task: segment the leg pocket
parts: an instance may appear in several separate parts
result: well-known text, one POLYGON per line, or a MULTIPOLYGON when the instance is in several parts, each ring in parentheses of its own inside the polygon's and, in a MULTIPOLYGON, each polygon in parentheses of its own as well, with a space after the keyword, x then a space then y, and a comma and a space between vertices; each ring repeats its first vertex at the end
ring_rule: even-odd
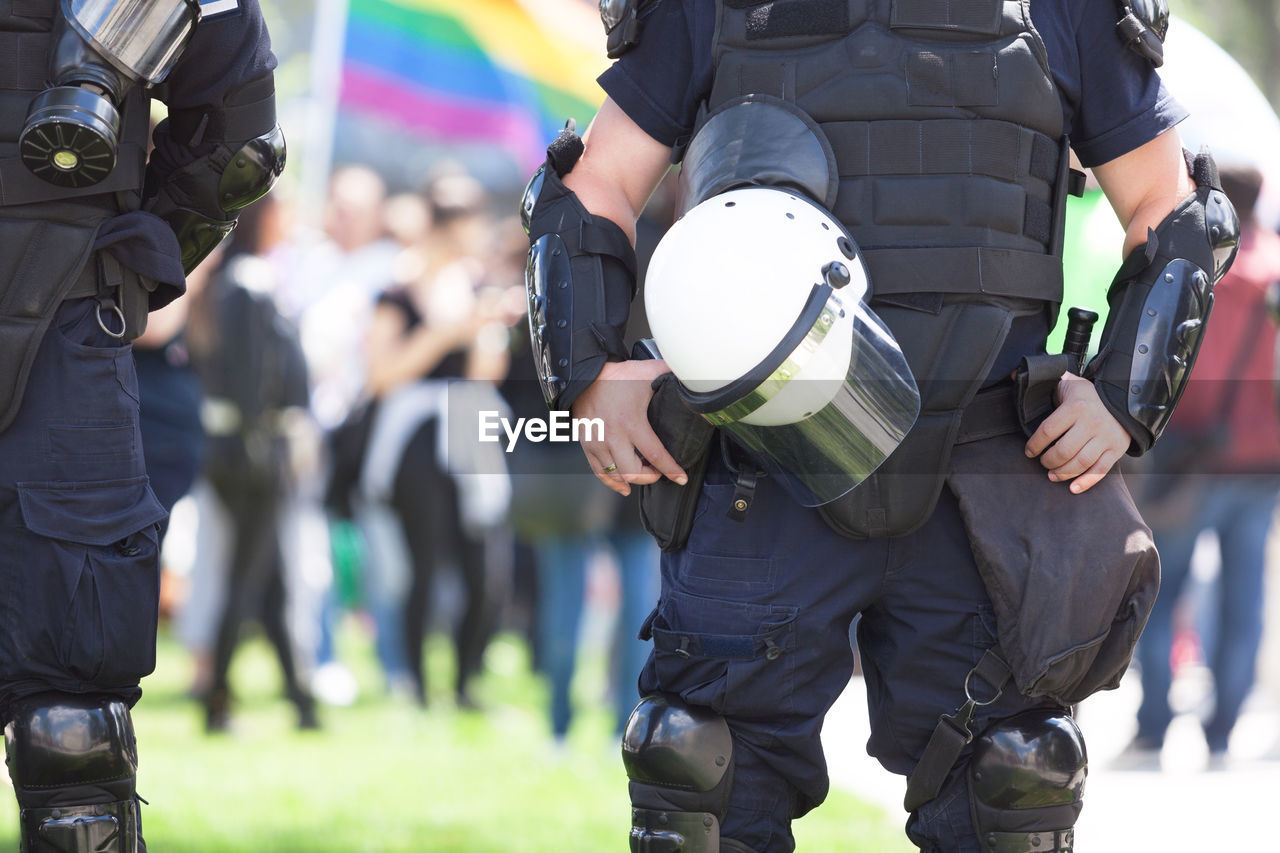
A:
POLYGON ((23 519, 31 541, 30 564, 24 589, 24 604, 31 627, 25 639, 26 653, 41 666, 100 687, 131 686, 154 668, 159 582, 159 550, 156 526, 166 513, 150 490, 146 476, 131 479, 77 483, 18 483, 17 487, 23 519))
POLYGON ((793 699, 796 608, 725 601, 675 592, 664 599, 653 621, 654 666, 661 690, 679 695, 685 702, 708 707, 720 714, 748 718, 789 713, 793 699))

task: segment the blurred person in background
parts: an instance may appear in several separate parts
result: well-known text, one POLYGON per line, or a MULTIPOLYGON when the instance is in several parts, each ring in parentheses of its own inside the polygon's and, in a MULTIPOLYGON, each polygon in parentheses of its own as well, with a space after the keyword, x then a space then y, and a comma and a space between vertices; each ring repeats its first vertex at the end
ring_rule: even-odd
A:
MULTIPOLYGON (((513 487, 512 525, 519 542, 531 549, 533 570, 531 635, 534 669, 546 677, 550 690, 548 713, 552 736, 557 746, 565 744, 574 714, 570 688, 577 668, 584 615, 593 589, 590 568, 595 558, 608 557, 616 587, 613 632, 603 650, 607 666, 607 690, 615 734, 620 734, 639 697, 636 684, 651 644, 635 637, 635 629, 655 605, 659 591, 659 550, 640 524, 636 498, 619 498, 603 493, 590 475, 582 475, 579 451, 570 445, 520 443, 509 458, 513 487)), ((542 417, 534 405, 545 407, 532 374, 519 379, 531 394, 524 400, 508 382, 502 390, 516 417, 542 417)))
POLYGON ((364 377, 362 341, 377 293, 385 286, 400 248, 387 236, 385 215, 386 187, 381 177, 368 166, 351 164, 337 167, 332 175, 323 218, 323 233, 318 242, 301 241, 282 248, 274 262, 289 272, 282 277, 275 299, 283 315, 299 328, 312 376, 312 408, 321 426, 328 429, 341 422, 361 393, 364 377))
MULTIPOLYGON (((333 462, 339 462, 332 441, 360 398, 365 376, 363 341, 377 294, 390 279, 400 248, 386 233, 386 184, 372 168, 357 163, 338 166, 331 175, 320 235, 300 234, 272 254, 272 262, 281 273, 276 302, 282 314, 298 328, 308 368, 312 417, 330 443, 323 463, 300 477, 295 501, 287 513, 286 549, 295 551, 301 580, 299 609, 306 610, 316 638, 305 650, 314 663, 312 690, 319 700, 335 705, 348 705, 358 696, 358 682, 336 655, 335 634, 344 596, 349 601, 363 563, 363 541, 349 517, 325 512, 325 496, 333 462)), ((395 669, 395 662, 383 659, 383 665, 395 669)))
MULTIPOLYGON (((189 299, 178 300, 150 315, 146 331, 132 343, 139 388, 139 420, 144 451, 152 490, 167 512, 190 490, 201 468, 205 442, 199 415, 201 392, 199 378, 191 367, 184 331, 191 301, 207 282, 210 270, 219 264, 219 249, 186 276, 189 299)), ((159 525, 162 544, 170 521, 167 516, 159 525)))
POLYGON ((308 391, 306 366, 296 331, 278 312, 271 298, 274 283, 270 265, 259 256, 269 203, 248 208, 223 260, 197 299, 187 334, 193 364, 206 394, 200 412, 209 444, 204 474, 227 522, 227 566, 213 572, 225 578, 208 690, 204 697, 206 731, 217 732, 228 728, 231 697, 228 679, 231 659, 241 639, 242 626, 254 620, 261 624, 277 654, 287 695, 297 708, 299 727, 315 728, 318 724, 311 694, 300 674, 298 656, 287 618, 287 573, 281 545, 282 512, 295 485, 290 443, 306 440, 308 391))
MULTIPOLYGON (((168 514, 195 485, 204 460, 205 438, 200 418, 202 391, 198 377, 191 365, 184 331, 191 303, 206 283, 211 271, 220 263, 221 247, 187 275, 187 299, 178 300, 149 315, 146 331, 134 341, 133 350, 139 393, 139 422, 144 456, 152 490, 168 514)), ((161 618, 177 614, 182 628, 189 623, 181 618, 190 600, 192 578, 178 576, 164 560, 164 547, 171 518, 167 515, 158 527, 162 555, 161 618)), ((201 648, 192 647, 196 681, 207 683, 210 657, 206 644, 201 648)))
POLYGON ((402 192, 389 197, 384 207, 385 232, 400 249, 395 268, 394 281, 408 280, 424 261, 423 256, 431 229, 431 211, 426 199, 418 192, 402 192))
POLYGON ((509 543, 503 529, 511 491, 504 457, 497 445, 477 445, 474 440, 478 411, 503 408, 494 386, 508 370, 507 327, 517 317, 503 293, 485 286, 484 260, 493 240, 486 192, 472 176, 452 168, 433 177, 425 192, 431 224, 417 270, 406 283, 390 286, 380 295, 366 336, 367 385, 374 409, 358 487, 357 512, 369 546, 371 607, 402 606, 401 638, 413 695, 420 704, 428 703, 423 647, 439 565, 452 560, 463 585, 463 600, 454 635, 456 655, 455 698, 459 707, 475 707, 468 685, 478 670, 509 571, 509 543), (456 424, 470 440, 450 441, 449 424, 456 424))
POLYGON ((1215 289, 1213 314, 1188 387, 1161 441, 1137 477, 1139 505, 1154 534, 1161 560, 1162 579, 1159 594, 1137 649, 1142 688, 1137 734, 1117 762, 1118 767, 1156 766, 1173 714, 1169 699, 1176 618, 1191 569, 1193 550, 1202 531, 1216 531, 1222 564, 1211 609, 1213 633, 1200 639, 1214 684, 1213 713, 1202 722, 1212 768, 1225 764, 1230 737, 1253 683, 1262 633, 1266 547, 1280 489, 1280 424, 1273 387, 1276 326, 1267 304, 1269 288, 1280 280, 1280 236, 1258 224, 1253 215, 1263 178, 1256 168, 1225 165, 1219 168, 1223 187, 1242 218, 1240 251, 1232 268, 1215 289))
MULTIPOLYGON (((183 585, 176 593, 175 633, 193 660, 193 672, 189 694, 202 701, 209 693, 214 665, 214 651, 220 621, 224 611, 227 574, 233 530, 231 519, 208 479, 199 475, 203 469, 205 441, 204 426, 200 420, 203 389, 186 417, 195 421, 202 447, 201 465, 188 489, 194 508, 192 529, 187 531, 191 544, 191 559, 183 585)), ((236 253, 242 256, 250 252, 256 257, 264 258, 280 243, 289 211, 287 196, 275 193, 253 206, 246 223, 247 228, 238 235, 236 253)), ((186 327, 194 311, 195 336, 208 338, 216 322, 204 316, 214 308, 209 298, 197 297, 186 302, 183 316, 182 353, 190 361, 190 349, 186 327)), ((211 277, 222 268, 225 248, 219 248, 189 278, 189 291, 192 281, 196 281, 195 294, 200 294, 211 277)), ((306 620, 295 619, 295 642, 305 645, 305 637, 297 635, 306 627, 306 620)), ((290 549, 286 549, 286 565, 297 568, 298 562, 290 549)), ((192 366, 188 372, 198 384, 199 376, 192 366)), ((264 273, 254 277, 265 282, 270 274, 264 273)), ((214 345, 205 341, 205 349, 214 345)))

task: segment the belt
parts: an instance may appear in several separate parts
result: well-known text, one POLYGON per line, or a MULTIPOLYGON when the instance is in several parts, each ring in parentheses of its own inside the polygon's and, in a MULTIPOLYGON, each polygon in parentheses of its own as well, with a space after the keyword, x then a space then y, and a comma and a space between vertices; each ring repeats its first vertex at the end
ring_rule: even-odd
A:
POLYGON ((974 399, 964 410, 955 443, 964 444, 1002 435, 1024 432, 1018 417, 1016 386, 1011 382, 1002 382, 996 385, 978 392, 974 399))
POLYGON ((75 283, 64 297, 64 301, 97 296, 99 288, 98 283, 99 279, 98 268, 94 255, 92 254, 84 265, 75 283))

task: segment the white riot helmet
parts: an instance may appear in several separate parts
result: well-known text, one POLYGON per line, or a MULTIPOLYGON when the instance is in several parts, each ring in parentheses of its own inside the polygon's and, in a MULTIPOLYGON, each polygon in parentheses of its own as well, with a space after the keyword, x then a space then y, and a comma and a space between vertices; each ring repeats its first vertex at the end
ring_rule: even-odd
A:
POLYGON ((919 393, 906 360, 890 332, 865 303, 869 279, 856 246, 844 227, 825 210, 797 192, 768 187, 750 187, 719 194, 698 204, 673 225, 654 250, 645 281, 645 310, 658 349, 679 381, 686 404, 726 432, 805 506, 818 506, 841 497, 868 477, 902 440, 919 414, 919 393))

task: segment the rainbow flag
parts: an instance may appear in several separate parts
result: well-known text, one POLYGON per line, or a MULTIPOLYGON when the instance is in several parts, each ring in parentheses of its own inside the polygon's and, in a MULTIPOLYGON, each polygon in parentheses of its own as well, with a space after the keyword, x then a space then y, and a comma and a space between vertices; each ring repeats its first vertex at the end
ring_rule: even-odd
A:
POLYGON ((593 5, 581 0, 349 0, 339 102, 340 109, 387 119, 423 137, 447 143, 487 143, 508 150, 525 169, 543 161, 545 147, 569 117, 575 118, 581 132, 605 98, 594 79, 607 65, 604 33, 593 5))

